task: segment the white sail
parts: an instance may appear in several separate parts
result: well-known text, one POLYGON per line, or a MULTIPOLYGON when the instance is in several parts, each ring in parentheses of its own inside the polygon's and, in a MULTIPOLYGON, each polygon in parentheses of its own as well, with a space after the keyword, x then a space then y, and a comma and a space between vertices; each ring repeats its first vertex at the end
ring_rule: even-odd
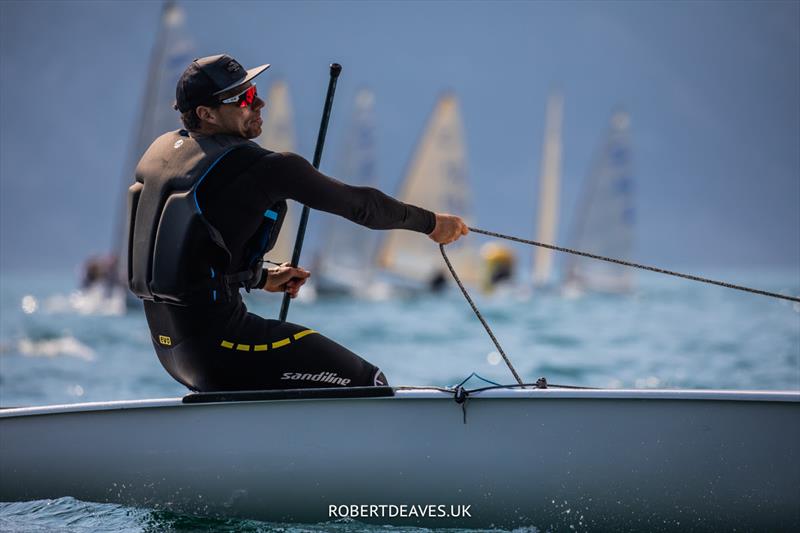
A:
POLYGON ((166 132, 182 127, 179 114, 174 108, 177 81, 190 62, 194 59, 194 46, 185 29, 185 11, 174 2, 166 2, 164 9, 161 26, 162 42, 155 54, 159 55, 148 80, 148 91, 153 91, 146 99, 142 131, 138 140, 137 162, 155 138, 166 132))
MULTIPOLYGON (((276 81, 272 85, 266 98, 266 106, 262 114, 265 115, 262 133, 256 141, 261 147, 274 152, 295 152, 295 135, 293 123, 293 114, 287 84, 282 81, 276 81)), ((292 200, 287 200, 288 208, 279 237, 274 248, 265 255, 265 259, 276 262, 287 262, 291 260, 299 217, 300 206, 292 200)))
MULTIPOLYGON (((547 103, 547 122, 545 128, 544 143, 542 147, 542 166, 539 181, 539 210, 537 214, 536 235, 536 241, 554 245, 557 237, 559 191, 561 184, 561 129, 564 101, 560 93, 553 93, 547 103)), ((536 246, 534 250, 533 263, 533 282, 534 286, 540 287, 551 282, 553 267, 553 250, 536 246)))
MULTIPOLYGON (((325 219, 325 235, 315 268, 316 285, 318 292, 355 292, 369 283, 372 277, 378 234, 342 218, 331 215, 324 215, 325 219)), ((346 137, 343 162, 337 176, 341 180, 352 185, 373 187, 377 185, 375 123, 374 110, 375 96, 369 89, 360 89, 356 95, 354 112, 350 130, 346 137)))
POLYGON ((158 33, 151 56, 144 96, 138 113, 139 118, 123 171, 121 192, 117 210, 118 214, 113 236, 113 256, 117 266, 114 282, 127 287, 127 188, 132 184, 136 165, 153 140, 165 132, 181 128, 180 115, 174 108, 176 84, 181 74, 193 59, 194 46, 185 29, 185 14, 182 8, 174 2, 168 0, 163 6, 158 33))
MULTIPOLYGON (((410 164, 399 195, 400 200, 437 212, 443 212, 461 216, 468 224, 472 223, 471 191, 467 176, 466 157, 463 129, 457 98, 452 94, 447 94, 439 100, 410 164)), ((427 283, 446 273, 446 267, 436 244, 425 235, 409 231, 391 231, 387 236, 378 256, 378 265, 399 277, 427 283)), ((462 239, 447 247, 447 252, 462 280, 477 283, 479 263, 477 250, 469 244, 467 239, 462 239)))
MULTIPOLYGON (((587 179, 583 200, 577 215, 572 244, 577 249, 591 253, 627 260, 631 258, 634 236, 634 222, 633 181, 630 158, 629 117, 625 112, 617 112, 612 116, 609 134, 587 179)), ((633 271, 629 268, 614 264, 571 255, 567 262, 564 280, 567 291, 627 292, 633 290, 633 271)))
MULTIPOLYGON (((561 141, 563 100, 561 93, 555 93, 550 96, 547 107, 545 137, 543 145, 543 152, 540 176, 536 234, 536 241, 553 245, 557 239, 562 145, 561 141)), ((536 246, 534 253, 533 270, 532 277, 534 286, 544 286, 551 282, 554 254, 552 250, 536 246)))

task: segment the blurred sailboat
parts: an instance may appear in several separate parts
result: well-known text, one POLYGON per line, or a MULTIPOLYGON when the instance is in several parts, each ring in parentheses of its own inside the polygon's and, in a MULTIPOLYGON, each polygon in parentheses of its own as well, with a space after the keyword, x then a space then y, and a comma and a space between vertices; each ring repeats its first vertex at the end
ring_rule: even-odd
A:
POLYGON ((123 312, 126 307, 139 306, 140 302, 127 289, 127 233, 126 215, 127 190, 132 182, 136 165, 144 152, 154 139, 165 132, 182 127, 178 113, 174 108, 176 82, 193 57, 194 48, 185 28, 185 14, 182 8, 173 1, 167 1, 163 4, 157 37, 152 51, 145 90, 128 155, 123 169, 117 208, 117 216, 112 235, 112 252, 107 256, 90 258, 85 262, 80 302, 84 311, 90 303, 97 307, 97 312, 107 312, 109 308, 118 309, 123 312))
MULTIPOLYGON (((626 260, 630 259, 633 245, 635 213, 633 199, 633 182, 631 165, 629 132, 630 120, 627 113, 619 111, 612 116, 609 131, 596 160, 587 178, 573 233, 572 246, 582 251, 626 260)), ((566 296, 575 296, 587 291, 613 293, 627 293, 634 289, 634 275, 632 269, 613 264, 570 255, 565 265, 563 291, 566 296)))
MULTIPOLYGON (((535 241, 554 244, 557 238, 559 217, 559 199, 561 176, 563 97, 559 92, 553 92, 548 99, 546 110, 546 118, 539 181, 538 208, 536 212, 535 231, 535 241)), ((507 242, 494 240, 486 243, 481 247, 482 269, 482 288, 485 294, 495 293, 498 288, 503 296, 513 295, 521 300, 529 298, 533 289, 551 288, 553 284, 553 251, 542 247, 532 248, 531 276, 516 283, 514 279, 517 260, 513 250, 507 242)))
MULTIPOLYGON (((409 166, 398 197, 402 201, 420 206, 435 212, 443 212, 462 216, 470 225, 474 222, 471 201, 471 188, 467 177, 466 154, 462 121, 456 96, 449 92, 438 101, 409 166)), ((426 235, 408 231, 392 231, 387 233, 378 255, 378 264, 391 278, 396 285, 410 289, 435 290, 444 286, 449 276, 437 246, 426 235)), ((479 257, 477 249, 465 238, 447 247, 447 253, 462 280, 475 285, 479 280, 479 257)))
MULTIPOLYGON (((261 147, 274 152, 292 152, 296 151, 292 108, 287 83, 283 81, 277 81, 271 85, 266 99, 265 120, 261 135, 256 141, 261 147)), ((291 261, 299 216, 300 206, 294 200, 287 200, 287 212, 276 244, 272 250, 265 255, 265 259, 279 263, 291 261)))
MULTIPOLYGON (((552 93, 548 101, 546 115, 546 126, 542 154, 542 160, 540 172, 536 235, 535 241, 550 244, 555 244, 557 239, 558 231, 560 186, 561 178, 562 137, 563 98, 560 93, 552 93)), ((534 288, 540 288, 550 286, 553 280, 554 251, 546 248, 536 247, 533 251, 533 258, 532 283, 534 288)))
MULTIPOLYGON (((365 293, 372 286, 375 267, 375 257, 378 234, 344 219, 330 215, 324 215, 325 219, 325 228, 323 242, 314 265, 314 285, 319 295, 350 295, 369 296, 365 293)), ((349 133, 346 138, 342 168, 337 175, 351 185, 373 187, 377 185, 375 124, 374 109, 375 95, 365 87, 357 92, 353 117, 349 133)))

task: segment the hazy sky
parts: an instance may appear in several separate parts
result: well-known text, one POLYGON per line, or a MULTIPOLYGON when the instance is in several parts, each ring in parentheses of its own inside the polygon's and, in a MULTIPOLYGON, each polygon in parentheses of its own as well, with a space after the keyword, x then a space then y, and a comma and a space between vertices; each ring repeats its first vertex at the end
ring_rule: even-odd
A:
MULTIPOLYGON (((613 110, 620 106, 630 112, 638 221, 634 259, 663 266, 703 268, 781 266, 800 270, 800 2, 458 2, 381 2, 182 2, 198 56, 227 51, 246 65, 273 63, 259 85, 280 78, 289 82, 300 153, 311 159, 330 61, 343 64, 322 169, 337 169, 356 89, 365 85, 375 90, 381 188, 394 192, 437 97, 449 89, 459 96, 467 134, 469 175, 475 190, 477 226, 523 236, 532 236, 546 98, 553 86, 563 90, 565 105, 561 243, 565 241, 580 188, 613 110)), ((161 7, 160 2, 4 2, 0 2, 0 264, 3 269, 72 269, 88 254, 109 249, 124 160, 130 147, 161 7)))

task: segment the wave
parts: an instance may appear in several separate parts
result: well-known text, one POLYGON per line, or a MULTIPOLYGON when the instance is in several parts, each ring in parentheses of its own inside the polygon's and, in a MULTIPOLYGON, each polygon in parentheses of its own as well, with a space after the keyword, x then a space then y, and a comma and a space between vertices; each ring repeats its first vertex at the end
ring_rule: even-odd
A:
POLYGON ((96 354, 90 347, 82 343, 72 336, 68 335, 62 337, 38 340, 27 338, 20 339, 16 344, 16 350, 7 345, 3 347, 3 352, 10 351, 15 351, 27 357, 37 357, 54 358, 63 356, 72 357, 90 362, 96 360, 96 354))

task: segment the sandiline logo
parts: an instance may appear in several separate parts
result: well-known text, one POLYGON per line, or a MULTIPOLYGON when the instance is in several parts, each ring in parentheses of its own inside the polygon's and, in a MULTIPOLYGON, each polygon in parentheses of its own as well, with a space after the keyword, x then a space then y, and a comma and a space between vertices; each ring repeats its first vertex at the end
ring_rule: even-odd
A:
POLYGON ((339 377, 336 373, 328 372, 323 372, 315 374, 305 373, 286 372, 282 375, 281 380, 302 380, 320 382, 324 382, 344 386, 348 385, 351 381, 349 378, 345 378, 339 377))

